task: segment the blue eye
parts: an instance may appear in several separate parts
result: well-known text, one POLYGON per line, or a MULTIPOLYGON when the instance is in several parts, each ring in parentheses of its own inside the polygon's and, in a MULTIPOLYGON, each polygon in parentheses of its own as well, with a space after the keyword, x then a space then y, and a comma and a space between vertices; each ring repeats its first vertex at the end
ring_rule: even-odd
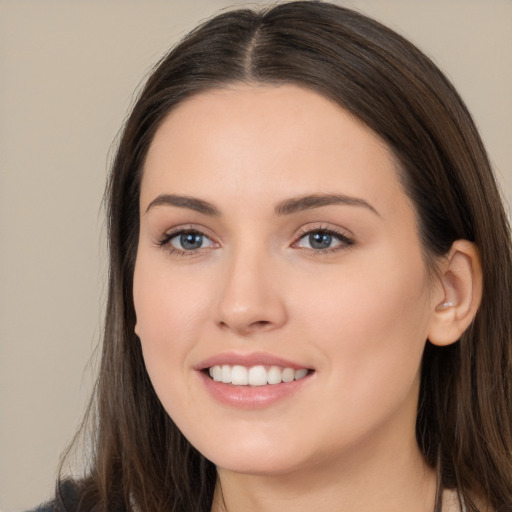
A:
POLYGON ((300 237, 300 238, 296 245, 302 248, 311 249, 317 251, 324 251, 326 252, 338 250, 348 246, 353 245, 354 241, 343 234, 334 232, 330 230, 316 230, 314 231, 310 231, 300 237))
POLYGON ((173 247, 184 250, 196 250, 202 247, 204 239, 205 238, 202 234, 193 232, 183 233, 176 236, 171 239, 170 242, 173 247))
POLYGON ((308 241, 311 248, 316 249, 325 249, 330 248, 333 242, 333 237, 331 234, 323 232, 317 232, 308 235, 308 241))
POLYGON ((184 230, 168 234, 159 243, 159 245, 168 247, 171 252, 182 253, 190 253, 205 248, 212 247, 214 246, 214 242, 204 234, 194 230, 184 230))

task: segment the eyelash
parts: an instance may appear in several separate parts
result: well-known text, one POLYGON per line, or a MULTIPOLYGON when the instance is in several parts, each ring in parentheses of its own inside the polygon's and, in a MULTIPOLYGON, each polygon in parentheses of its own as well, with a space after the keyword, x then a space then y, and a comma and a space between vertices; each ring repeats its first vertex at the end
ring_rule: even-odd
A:
POLYGON ((214 244, 213 240, 200 230, 193 227, 189 227, 185 226, 176 229, 170 232, 165 233, 161 239, 157 241, 157 245, 161 247, 166 249, 170 254, 181 256, 192 256, 197 255, 202 248, 191 250, 181 250, 177 248, 172 246, 171 241, 176 238, 182 235, 198 235, 206 239, 210 240, 214 244))
MULTIPOLYGON (((305 238, 314 234, 320 234, 330 236, 338 240, 339 244, 333 247, 322 249, 304 247, 303 249, 315 255, 324 255, 348 249, 355 244, 355 240, 344 233, 335 229, 320 226, 312 228, 302 228, 297 235, 296 240, 291 247, 297 247, 298 243, 305 239, 305 238)), ((172 246, 171 241, 177 237, 183 235, 198 235, 206 239, 211 241, 212 245, 217 243, 200 230, 192 227, 182 227, 167 233, 159 240, 156 242, 158 246, 164 248, 171 254, 181 256, 193 256, 198 254, 201 250, 209 248, 202 248, 187 250, 181 250, 172 246)))
POLYGON ((316 226, 314 227, 305 227, 300 230, 297 236, 297 241, 292 245, 295 246, 301 241, 313 234, 318 234, 327 235, 337 239, 339 241, 339 245, 323 249, 307 248, 302 248, 315 255, 322 255, 334 253, 348 249, 355 244, 355 240, 343 232, 330 227, 316 226))

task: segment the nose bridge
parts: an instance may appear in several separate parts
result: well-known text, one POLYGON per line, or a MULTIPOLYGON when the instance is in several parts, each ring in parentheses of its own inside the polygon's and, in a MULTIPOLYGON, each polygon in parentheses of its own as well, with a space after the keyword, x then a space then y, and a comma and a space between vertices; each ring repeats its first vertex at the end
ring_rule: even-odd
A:
POLYGON ((252 243, 240 243, 230 249, 225 261, 224 283, 219 297, 217 322, 220 326, 231 329, 239 334, 247 334, 258 331, 272 330, 283 325, 287 318, 283 290, 278 287, 277 264, 276 259, 269 249, 264 244, 252 243))

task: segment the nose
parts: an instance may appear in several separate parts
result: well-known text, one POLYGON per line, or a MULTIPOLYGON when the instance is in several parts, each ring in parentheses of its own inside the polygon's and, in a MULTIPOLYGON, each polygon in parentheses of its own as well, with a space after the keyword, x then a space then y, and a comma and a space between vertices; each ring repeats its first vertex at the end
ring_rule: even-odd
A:
POLYGON ((223 329, 229 330, 238 335, 247 336, 256 333, 262 333, 282 327, 286 322, 288 317, 285 302, 286 289, 281 288, 277 265, 272 263, 271 258, 255 254, 240 253, 233 256, 226 266, 225 279, 218 300, 216 321, 218 326, 223 329))

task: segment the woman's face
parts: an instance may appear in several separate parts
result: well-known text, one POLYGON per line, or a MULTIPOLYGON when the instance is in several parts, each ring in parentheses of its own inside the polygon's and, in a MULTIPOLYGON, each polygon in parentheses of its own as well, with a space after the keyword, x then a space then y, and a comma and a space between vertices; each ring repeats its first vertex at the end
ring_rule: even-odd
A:
POLYGON ((148 154, 141 186, 140 235, 134 277, 134 298, 137 317, 136 332, 140 339, 149 376, 165 409, 192 444, 220 468, 255 474, 279 474, 320 465, 343 463, 386 450, 391 458, 402 446, 413 451, 420 362, 433 310, 442 297, 430 282, 422 254, 413 207, 397 181, 397 165, 385 144, 363 125, 323 96, 295 86, 239 86, 196 95, 178 106, 158 129, 148 154))

